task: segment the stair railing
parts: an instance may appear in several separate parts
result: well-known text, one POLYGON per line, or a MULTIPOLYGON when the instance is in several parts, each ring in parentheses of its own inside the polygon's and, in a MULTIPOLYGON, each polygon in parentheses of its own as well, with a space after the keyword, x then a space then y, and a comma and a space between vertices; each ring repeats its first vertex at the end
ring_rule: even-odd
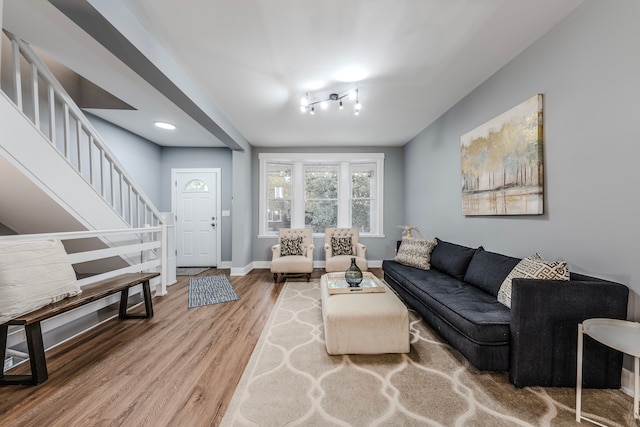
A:
POLYGON ((8 96, 16 106, 84 179, 111 207, 131 228, 160 225, 163 221, 159 212, 154 205, 136 184, 106 145, 103 139, 53 74, 35 52, 29 44, 4 30, 11 44, 10 69, 2 72, 11 72, 14 86, 8 96))
MULTIPOLYGON (((161 272, 160 277, 152 279, 150 283, 154 296, 166 296, 169 277, 167 258, 168 245, 167 238, 167 225, 160 226, 117 230, 100 230, 54 233, 10 235, 0 236, 0 242, 24 242, 57 239, 64 244, 96 238, 104 240, 114 236, 125 237, 125 239, 116 239, 119 243, 108 248, 88 249, 68 253, 69 262, 80 276, 77 283, 81 287, 126 273, 147 272, 161 272), (137 261, 128 266, 114 266, 110 269, 99 274, 89 275, 81 273, 83 263, 107 259, 113 257, 120 257, 137 261)), ((48 333, 66 324, 81 322, 83 330, 95 326, 96 322, 105 321, 97 315, 87 316, 119 302, 120 296, 116 294, 48 320, 42 322, 42 333, 48 333)), ((24 351, 25 339, 22 327, 9 326, 6 345, 7 355, 25 360, 28 356, 24 351)), ((133 290, 132 295, 140 293, 141 289, 139 284, 133 290)), ((49 342, 59 342, 60 336, 56 336, 49 342)), ((112 317, 118 316, 116 309, 112 317)))

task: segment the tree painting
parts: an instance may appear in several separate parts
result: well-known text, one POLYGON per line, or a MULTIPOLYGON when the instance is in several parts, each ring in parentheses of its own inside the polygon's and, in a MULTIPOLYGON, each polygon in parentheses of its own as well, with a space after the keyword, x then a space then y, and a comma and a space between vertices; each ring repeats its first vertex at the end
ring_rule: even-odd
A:
POLYGON ((543 172, 542 95, 539 94, 462 136, 461 141, 462 195, 462 211, 464 215, 522 215, 543 213, 543 172))

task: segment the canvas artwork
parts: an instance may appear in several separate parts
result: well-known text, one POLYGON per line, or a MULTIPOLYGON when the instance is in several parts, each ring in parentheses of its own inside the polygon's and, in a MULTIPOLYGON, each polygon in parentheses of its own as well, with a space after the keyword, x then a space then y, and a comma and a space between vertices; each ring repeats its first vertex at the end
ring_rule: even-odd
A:
POLYGON ((539 94, 462 136, 461 141, 462 195, 462 211, 464 215, 534 215, 543 213, 543 143, 542 120, 542 95, 539 94))

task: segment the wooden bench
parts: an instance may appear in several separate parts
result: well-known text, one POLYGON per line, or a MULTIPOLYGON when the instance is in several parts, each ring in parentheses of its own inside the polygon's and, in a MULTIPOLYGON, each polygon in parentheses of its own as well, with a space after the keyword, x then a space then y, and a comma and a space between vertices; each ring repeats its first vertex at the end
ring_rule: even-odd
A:
POLYGON ((121 293, 119 312, 119 319, 144 318, 152 318, 153 312, 149 280, 157 276, 161 273, 128 273, 109 279, 104 280, 82 287, 82 293, 48 305, 34 311, 13 319, 4 324, 0 325, 0 346, 2 353, 1 361, 5 359, 9 325, 24 325, 32 375, 0 375, 0 385, 18 384, 27 385, 37 385, 47 380, 48 376, 41 327, 40 322, 119 292, 121 293), (142 283, 145 309, 145 313, 135 314, 127 313, 128 307, 129 288, 142 283))

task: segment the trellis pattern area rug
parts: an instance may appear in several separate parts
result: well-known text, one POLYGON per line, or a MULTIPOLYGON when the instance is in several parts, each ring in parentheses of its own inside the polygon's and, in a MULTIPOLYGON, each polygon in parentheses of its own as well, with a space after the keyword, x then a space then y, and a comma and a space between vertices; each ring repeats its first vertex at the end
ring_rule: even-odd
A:
MULTIPOLYGON (((222 426, 582 426, 575 421, 575 390, 571 388, 551 388, 531 387, 519 389, 510 384, 506 373, 479 372, 425 324, 418 315, 410 311, 411 353, 404 354, 330 356, 326 353, 322 320, 318 280, 309 283, 287 281, 250 359, 223 419, 222 426)), ((583 390, 583 415, 610 426, 633 426, 632 399, 618 390, 589 390, 583 390)))
POLYGON ((229 280, 225 275, 215 275, 209 276, 190 278, 189 281, 188 308, 190 308, 231 301, 240 299, 229 280))

